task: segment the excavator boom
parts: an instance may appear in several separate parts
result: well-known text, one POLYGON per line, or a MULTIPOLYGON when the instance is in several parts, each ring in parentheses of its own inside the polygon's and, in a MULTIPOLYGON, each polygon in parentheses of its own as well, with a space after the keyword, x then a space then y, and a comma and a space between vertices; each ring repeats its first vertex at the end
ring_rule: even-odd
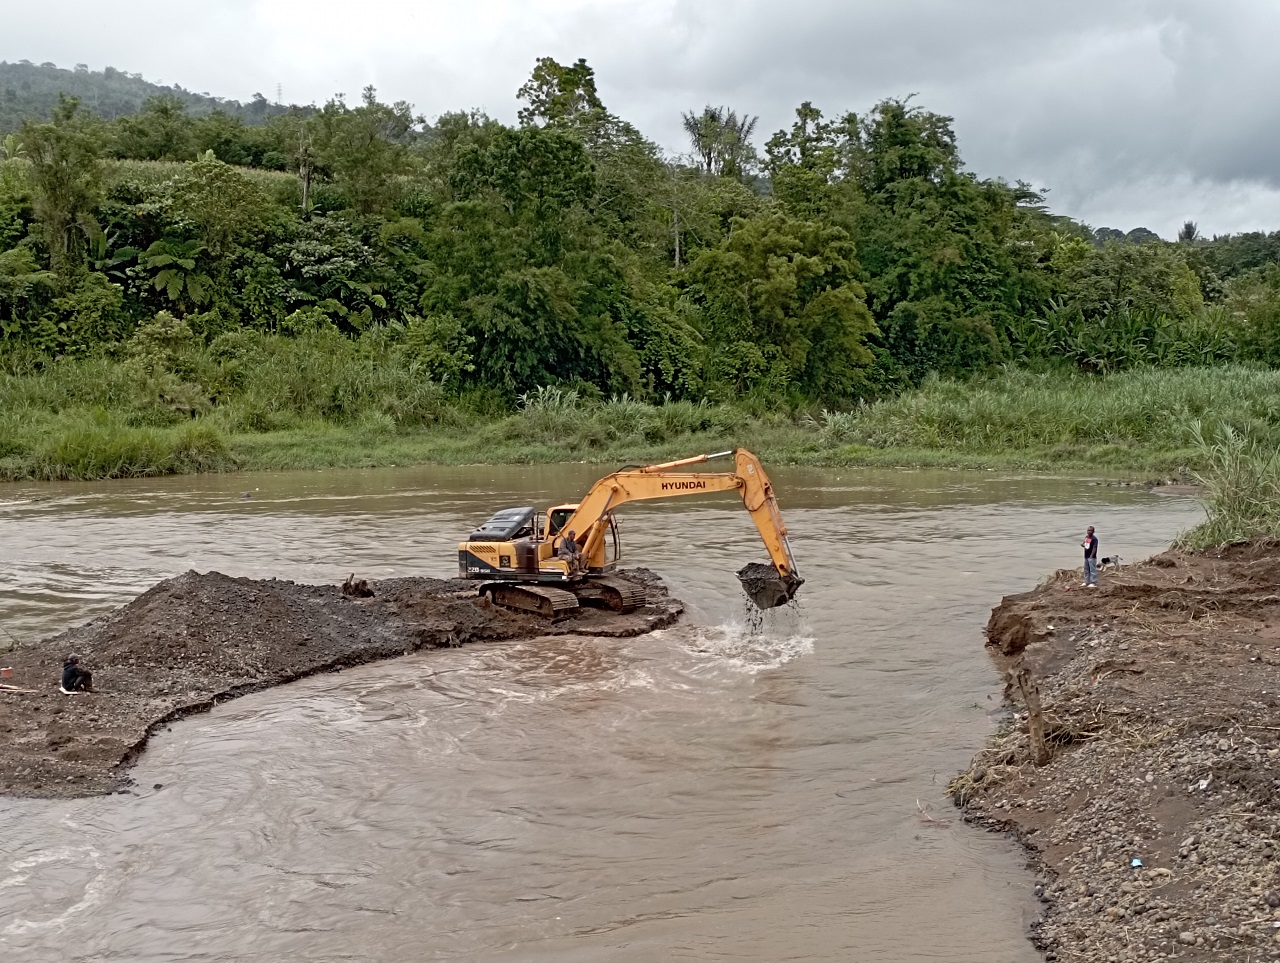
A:
POLYGON ((799 576, 773 488, 758 458, 744 448, 654 465, 624 469, 604 477, 593 485, 564 526, 564 530, 577 533, 585 555, 589 560, 602 551, 610 514, 628 501, 672 498, 716 492, 737 491, 752 519, 769 554, 772 566, 749 565, 738 573, 744 589, 760 608, 774 607, 790 600, 803 581, 799 576), (693 472, 680 469, 731 456, 735 459, 735 470, 731 472, 693 472))

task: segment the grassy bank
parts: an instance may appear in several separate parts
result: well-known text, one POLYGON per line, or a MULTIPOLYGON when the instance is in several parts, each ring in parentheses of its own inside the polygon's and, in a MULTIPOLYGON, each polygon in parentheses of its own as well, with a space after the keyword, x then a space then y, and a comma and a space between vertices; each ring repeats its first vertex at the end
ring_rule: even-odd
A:
POLYGON ((1196 432, 1215 439, 1228 427, 1262 448, 1280 448, 1280 372, 1236 367, 1138 371, 1098 377, 1006 370, 974 382, 932 381, 909 394, 842 412, 769 409, 759 402, 737 405, 681 401, 651 404, 630 398, 590 399, 571 390, 545 389, 525 396, 513 414, 485 395, 456 395, 424 375, 418 360, 398 346, 364 338, 357 342, 320 333, 295 339, 245 335, 217 339, 208 348, 163 343, 112 358, 65 359, 41 366, 10 357, 0 378, 0 479, 88 479, 183 472, 433 463, 638 462, 745 444, 775 463, 845 466, 858 465, 948 466, 1074 471, 1147 477, 1210 469, 1214 455, 1196 432))
POLYGON ((1219 426, 1212 432, 1195 431, 1200 463, 1205 466, 1194 473, 1196 481, 1202 486, 1207 517, 1205 522, 1182 534, 1177 545, 1193 550, 1202 550, 1257 538, 1280 539, 1280 455, 1274 443, 1261 443, 1228 426, 1219 426))

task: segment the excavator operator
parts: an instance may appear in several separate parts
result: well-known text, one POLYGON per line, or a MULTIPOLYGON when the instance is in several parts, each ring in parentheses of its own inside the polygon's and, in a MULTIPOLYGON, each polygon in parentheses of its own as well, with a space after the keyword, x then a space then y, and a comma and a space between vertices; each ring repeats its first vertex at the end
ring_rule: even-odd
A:
POLYGON ((560 540, 557 550, 557 555, 568 562, 571 573, 580 571, 583 563, 583 555, 576 542, 576 531, 570 530, 560 540))

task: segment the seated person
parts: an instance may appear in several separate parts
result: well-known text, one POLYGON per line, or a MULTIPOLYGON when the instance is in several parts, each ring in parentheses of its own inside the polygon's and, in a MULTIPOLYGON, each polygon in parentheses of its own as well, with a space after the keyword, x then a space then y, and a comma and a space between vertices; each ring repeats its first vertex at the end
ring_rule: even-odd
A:
POLYGON ((75 654, 70 654, 63 666, 61 688, 68 693, 79 691, 92 692, 92 677, 90 672, 79 665, 79 657, 75 654))
POLYGON ((570 572, 575 572, 582 568, 584 560, 582 552, 576 542, 576 533, 572 530, 562 537, 557 548, 557 556, 568 562, 570 572))

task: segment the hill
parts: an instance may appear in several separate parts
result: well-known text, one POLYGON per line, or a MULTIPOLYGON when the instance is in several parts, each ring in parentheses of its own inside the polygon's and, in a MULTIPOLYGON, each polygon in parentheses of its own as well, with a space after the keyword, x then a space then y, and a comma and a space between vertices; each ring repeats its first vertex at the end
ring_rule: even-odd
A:
POLYGON ((162 95, 177 97, 187 105, 187 112, 193 116, 203 116, 220 109, 250 124, 261 124, 274 115, 285 112, 288 108, 270 102, 259 92, 247 103, 189 91, 178 85, 164 86, 144 80, 140 74, 125 72, 109 66, 100 71, 90 71, 84 63, 67 70, 50 63, 36 64, 24 60, 14 63, 0 61, 0 133, 16 130, 25 119, 47 120, 61 93, 80 98, 87 111, 107 119, 138 113, 149 98, 162 95))

